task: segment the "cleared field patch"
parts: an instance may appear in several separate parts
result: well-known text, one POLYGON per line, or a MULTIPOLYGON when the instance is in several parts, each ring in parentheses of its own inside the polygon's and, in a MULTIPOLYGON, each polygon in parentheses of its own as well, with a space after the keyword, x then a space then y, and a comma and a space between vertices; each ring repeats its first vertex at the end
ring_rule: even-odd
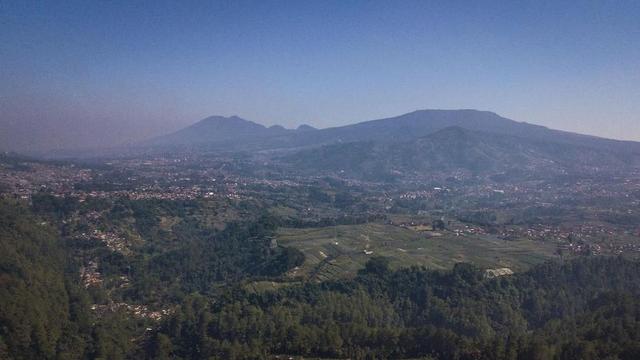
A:
POLYGON ((280 229, 277 238, 279 244, 296 247, 305 253, 307 259, 297 274, 317 280, 325 280, 333 278, 353 276, 370 257, 379 255, 389 257, 394 268, 415 265, 420 265, 436 269, 450 269, 456 262, 467 262, 488 268, 508 267, 517 272, 554 257, 555 245, 528 240, 508 241, 500 240, 490 236, 459 236, 443 230, 442 236, 433 237, 405 228, 383 224, 371 223, 359 225, 343 225, 318 228, 295 229, 291 228, 280 229))

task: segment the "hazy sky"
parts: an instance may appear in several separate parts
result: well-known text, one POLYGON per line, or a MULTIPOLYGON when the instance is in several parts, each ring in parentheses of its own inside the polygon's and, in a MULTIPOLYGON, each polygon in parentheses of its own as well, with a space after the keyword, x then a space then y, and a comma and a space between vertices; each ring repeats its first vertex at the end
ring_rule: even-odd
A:
POLYGON ((385 1, 265 1, 201 2, 179 1, 46 1, 0 0, 0 149, 21 150, 110 144, 133 140, 171 131, 213 114, 236 115, 268 125, 278 123, 291 128, 302 123, 325 127, 396 115, 425 108, 473 108, 493 111, 512 119, 613 138, 640 140, 640 1, 488 1, 385 1))

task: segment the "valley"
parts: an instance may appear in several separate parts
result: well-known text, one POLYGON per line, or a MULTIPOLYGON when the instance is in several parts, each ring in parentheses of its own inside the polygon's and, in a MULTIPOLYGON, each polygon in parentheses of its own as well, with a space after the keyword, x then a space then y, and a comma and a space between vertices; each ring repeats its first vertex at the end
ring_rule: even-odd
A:
MULTIPOLYGON (((384 341, 366 351, 365 340, 345 346, 346 338, 377 336, 364 330, 337 331, 339 324, 359 324, 363 318, 394 341, 405 341, 418 330, 456 342, 461 352, 445 356, 462 359, 499 334, 505 320, 525 338, 531 331, 544 332, 548 323, 534 320, 553 310, 512 314, 513 308, 530 306, 495 290, 502 284, 514 291, 543 292, 530 277, 550 266, 560 273, 574 274, 574 267, 632 267, 640 257, 640 157, 637 144, 581 136, 514 122, 491 113, 470 111, 436 112, 426 111, 334 129, 300 129, 268 128, 237 118, 211 117, 195 127, 116 154, 38 159, 5 152, 0 158, 0 196, 4 214, 4 238, 28 236, 29 231, 44 231, 60 253, 54 276, 69 283, 68 288, 58 286, 86 318, 105 328, 119 328, 117 336, 91 336, 75 342, 89 344, 83 351, 96 356, 145 356, 163 349, 159 341, 172 343, 173 354, 195 359, 193 339, 208 342, 216 357, 259 358, 278 355, 362 358, 366 353, 404 357, 432 354, 436 350, 411 347, 398 349, 384 341), (483 308, 480 319, 467 311, 468 294, 450 304, 448 298, 469 290, 492 294, 471 307, 483 308), (188 318, 195 310, 207 319, 207 333, 175 333, 175 324, 194 325, 188 318), (227 339, 252 332, 242 326, 254 325, 264 319, 274 327, 252 336, 253 343, 226 343, 227 339), (418 294, 393 295, 408 291, 393 278, 407 278, 435 298, 429 307, 418 294), (305 325, 307 317, 326 316, 320 331, 305 325), (448 336, 427 328, 436 321, 453 330, 448 336), (485 312, 490 297, 499 297, 500 308, 485 312), (317 330, 334 336, 316 341, 307 336, 317 330), (28 214, 29 224, 17 223, 17 213, 28 214), (435 281, 431 286, 415 279, 423 277, 435 281), (246 322, 221 323, 228 317, 246 322), (275 328, 288 329, 289 335, 277 332, 275 328), (452 314, 463 314, 463 324, 452 314), (352 308, 352 302, 361 303, 361 309, 352 308)), ((27 262, 13 263, 7 258, 6 269, 19 269, 12 279, 37 270, 27 262)), ((582 303, 566 305, 562 310, 588 313, 582 303)), ((545 279, 573 292, 572 281, 545 279)), ((78 320, 70 314, 65 323, 75 327, 78 320)), ((601 295, 594 284, 591 300, 601 295)), ((23 251, 12 242, 11 252, 23 251)), ((634 289, 636 280, 624 283, 634 289)), ((10 336, 11 344, 22 341, 10 336)), ((540 292, 536 299, 548 299, 540 292)))
POLYGON ((640 360, 640 20, 640 1, 255 1, 60 1, 0 0, 0 360, 640 360))

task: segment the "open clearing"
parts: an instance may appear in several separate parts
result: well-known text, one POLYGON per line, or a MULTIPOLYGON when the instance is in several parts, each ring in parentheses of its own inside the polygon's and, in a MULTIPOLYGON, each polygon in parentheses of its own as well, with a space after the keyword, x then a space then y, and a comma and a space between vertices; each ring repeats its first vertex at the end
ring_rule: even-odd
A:
POLYGON ((385 256, 391 258, 391 265, 396 268, 414 265, 419 265, 435 269, 447 269, 459 262, 467 262, 488 268, 497 268, 508 267, 516 271, 521 271, 533 265, 554 258, 555 244, 527 240, 509 241, 497 239, 491 236, 458 236, 447 231, 442 231, 442 236, 428 237, 422 233, 397 226, 373 223, 358 225, 345 225, 317 228, 307 228, 303 229, 285 228, 279 230, 277 238, 280 245, 297 247, 306 254, 306 261, 297 273, 315 280, 323 280, 354 275, 371 256, 385 256))

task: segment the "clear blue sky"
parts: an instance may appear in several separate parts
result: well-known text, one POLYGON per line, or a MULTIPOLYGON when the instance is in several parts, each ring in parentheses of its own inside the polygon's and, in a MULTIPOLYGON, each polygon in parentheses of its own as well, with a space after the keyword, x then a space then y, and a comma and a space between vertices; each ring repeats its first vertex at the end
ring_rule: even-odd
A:
POLYGON ((269 125, 278 123, 291 128, 302 123, 325 127, 385 117, 425 108, 472 108, 494 111, 506 117, 562 129, 616 138, 640 140, 640 1, 470 1, 466 2, 448 1, 254 1, 213 2, 167 1, 0 1, 0 148, 16 149, 100 145, 133 140, 173 130, 213 114, 236 115, 269 125))

